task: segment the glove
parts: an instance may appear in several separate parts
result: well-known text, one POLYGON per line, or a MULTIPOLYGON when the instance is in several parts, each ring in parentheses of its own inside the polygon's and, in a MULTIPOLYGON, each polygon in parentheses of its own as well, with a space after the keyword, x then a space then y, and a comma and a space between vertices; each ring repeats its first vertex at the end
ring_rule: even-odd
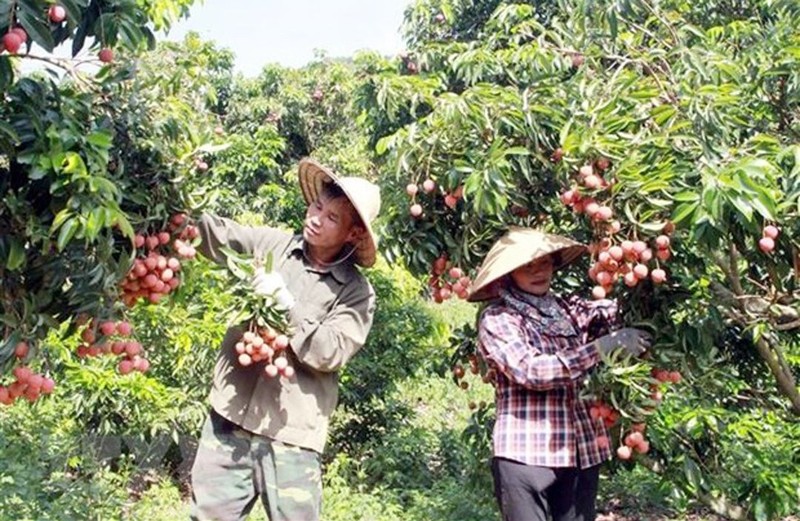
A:
POLYGON ((601 337, 595 340, 595 344, 597 348, 603 355, 607 355, 612 351, 619 348, 625 349, 627 353, 633 356, 639 356, 645 352, 652 344, 652 336, 645 331, 634 328, 623 328, 601 337))
POLYGON ((278 306, 284 309, 291 309, 294 305, 295 301, 293 296, 289 291, 281 275, 277 272, 271 272, 267 273, 262 267, 256 269, 253 278, 251 282, 254 293, 260 296, 273 298, 278 306))

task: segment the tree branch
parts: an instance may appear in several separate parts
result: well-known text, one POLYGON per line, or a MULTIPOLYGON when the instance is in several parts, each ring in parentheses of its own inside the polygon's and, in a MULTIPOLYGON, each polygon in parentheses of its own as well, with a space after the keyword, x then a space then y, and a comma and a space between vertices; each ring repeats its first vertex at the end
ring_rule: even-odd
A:
POLYGON ((783 331, 794 330, 792 329, 800 328, 800 319, 797 320, 792 322, 782 324, 778 324, 774 325, 775 330, 783 331))

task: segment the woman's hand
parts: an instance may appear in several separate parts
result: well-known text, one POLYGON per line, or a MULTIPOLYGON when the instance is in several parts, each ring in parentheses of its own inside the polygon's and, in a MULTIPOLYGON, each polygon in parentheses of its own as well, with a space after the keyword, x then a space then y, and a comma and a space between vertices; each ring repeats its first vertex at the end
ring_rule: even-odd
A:
POLYGON ((601 337, 594 341, 598 350, 604 355, 620 348, 625 349, 630 355, 639 356, 645 352, 652 344, 652 336, 646 331, 634 328, 623 328, 601 337))

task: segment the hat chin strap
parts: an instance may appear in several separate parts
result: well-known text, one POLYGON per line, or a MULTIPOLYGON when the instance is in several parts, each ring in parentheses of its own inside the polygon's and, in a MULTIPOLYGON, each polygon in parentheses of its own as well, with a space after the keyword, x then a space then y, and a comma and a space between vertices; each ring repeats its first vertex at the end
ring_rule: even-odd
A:
POLYGON ((303 252, 305 257, 309 260, 316 263, 321 267, 330 268, 338 265, 342 263, 351 257, 356 251, 357 247, 347 242, 345 247, 349 246, 349 249, 346 254, 340 256, 336 259, 329 263, 321 261, 312 261, 308 248, 308 243, 305 241, 303 241, 303 252))

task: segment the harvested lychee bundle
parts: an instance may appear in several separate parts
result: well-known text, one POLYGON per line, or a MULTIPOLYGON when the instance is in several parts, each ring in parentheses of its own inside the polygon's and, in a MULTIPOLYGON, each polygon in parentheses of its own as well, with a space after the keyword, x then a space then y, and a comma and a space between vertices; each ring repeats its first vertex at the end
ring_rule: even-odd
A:
POLYGON ((242 337, 235 345, 238 363, 245 367, 264 362, 264 377, 275 377, 279 375, 289 378, 294 376, 295 370, 289 363, 289 359, 286 351, 289 345, 289 339, 287 335, 280 333, 270 326, 259 328, 253 328, 245 332, 242 337))

